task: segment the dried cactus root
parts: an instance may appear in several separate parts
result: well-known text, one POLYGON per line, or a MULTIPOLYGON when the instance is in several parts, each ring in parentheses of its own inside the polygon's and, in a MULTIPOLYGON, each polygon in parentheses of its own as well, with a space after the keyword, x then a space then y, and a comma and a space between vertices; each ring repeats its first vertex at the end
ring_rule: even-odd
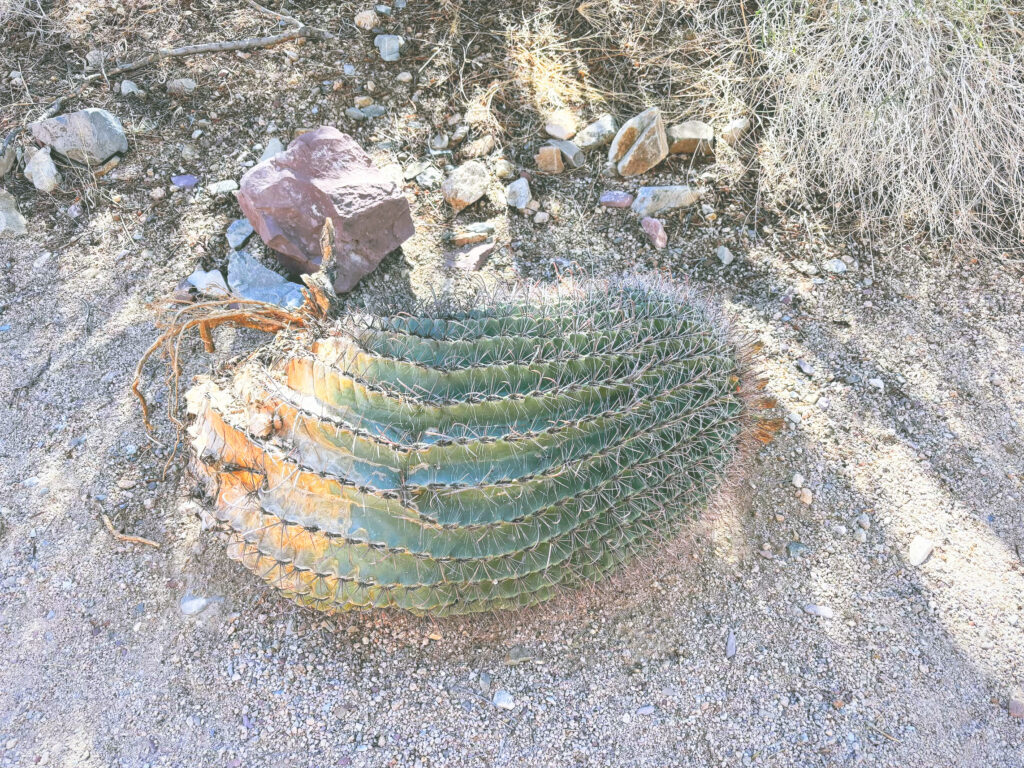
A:
POLYGON ((328 326, 283 330, 261 355, 246 359, 218 378, 204 378, 188 394, 194 472, 205 480, 216 520, 230 532, 228 554, 298 603, 326 611, 391 607, 442 616, 539 604, 564 588, 600 579, 635 554, 643 553, 702 512, 747 436, 770 436, 774 426, 756 416, 757 382, 750 380, 741 348, 730 340, 721 322, 686 290, 665 281, 629 279, 490 298, 468 308, 439 300, 413 314, 346 314, 328 326))

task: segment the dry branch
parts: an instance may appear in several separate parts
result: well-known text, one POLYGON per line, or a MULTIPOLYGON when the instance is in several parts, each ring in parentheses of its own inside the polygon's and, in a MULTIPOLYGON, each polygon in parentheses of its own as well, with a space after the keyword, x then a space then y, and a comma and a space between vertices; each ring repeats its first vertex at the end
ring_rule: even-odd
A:
POLYGON ((111 521, 108 516, 104 513, 101 517, 106 528, 113 537, 120 542, 131 543, 160 548, 161 545, 157 542, 142 537, 121 533, 114 528, 111 521))

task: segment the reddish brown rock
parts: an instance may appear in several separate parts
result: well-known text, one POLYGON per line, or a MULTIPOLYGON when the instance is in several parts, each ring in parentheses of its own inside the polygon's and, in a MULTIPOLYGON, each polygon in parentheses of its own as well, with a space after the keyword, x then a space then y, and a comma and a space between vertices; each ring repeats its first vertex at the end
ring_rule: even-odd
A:
POLYGON ((286 150, 256 165, 242 177, 238 198, 240 207, 264 242, 276 252, 282 265, 294 273, 309 273, 318 270, 321 260, 319 241, 325 219, 331 217, 335 230, 334 252, 337 269, 334 285, 339 294, 351 290, 361 278, 373 270, 387 254, 397 248, 415 232, 409 206, 399 186, 384 176, 354 139, 332 127, 324 126, 295 138, 286 150))
POLYGON ((632 118, 621 127, 609 146, 608 161, 616 164, 620 176, 632 176, 641 174, 651 169, 668 156, 669 148, 663 120, 659 110, 655 106, 632 118))

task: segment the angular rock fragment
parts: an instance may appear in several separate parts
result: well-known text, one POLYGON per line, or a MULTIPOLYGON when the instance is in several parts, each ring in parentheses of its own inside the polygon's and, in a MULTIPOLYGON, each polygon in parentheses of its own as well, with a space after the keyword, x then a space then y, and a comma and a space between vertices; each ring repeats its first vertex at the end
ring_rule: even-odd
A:
POLYGON ((442 191, 447 201, 457 213, 478 200, 485 194, 489 181, 489 176, 485 166, 478 161, 472 160, 456 168, 442 184, 442 191))
POLYGON ((667 235, 662 221, 651 217, 647 217, 641 220, 641 226, 647 234, 653 246, 657 249, 664 249, 667 244, 667 235))
POLYGON ((238 197, 239 206, 269 248, 277 252, 280 262, 293 273, 315 272, 321 264, 320 238, 325 218, 331 218, 335 229, 334 256, 337 268, 334 286, 339 293, 350 291, 360 279, 374 269, 387 254, 397 248, 414 233, 409 205, 397 184, 383 176, 355 140, 332 127, 324 126, 293 139, 285 151, 256 165, 243 176, 238 197))
POLYGON ((575 168, 582 167, 585 163, 585 157, 582 151, 573 141, 552 139, 549 144, 557 148, 561 154, 564 160, 570 167, 575 168))
POLYGON ((17 158, 14 145, 10 144, 0 157, 0 177, 4 176, 13 168, 17 158))
POLYGON ((670 154, 686 154, 709 155, 713 154, 714 140, 714 129, 709 125, 701 121, 689 121, 675 125, 669 127, 667 133, 670 154))
POLYGON ((246 251, 235 251, 229 257, 227 283, 234 294, 249 299, 277 305, 292 309, 300 307, 304 300, 301 288, 298 284, 288 281, 283 277, 260 263, 246 251))
POLYGON ((37 190, 46 193, 53 193, 61 182, 61 176, 51 157, 49 147, 45 147, 35 152, 26 164, 24 171, 25 178, 33 184, 37 190))
POLYGON ((608 154, 609 161, 616 164, 616 169, 621 176, 632 176, 641 174, 652 168, 662 161, 670 153, 663 120, 659 109, 654 107, 632 118, 623 125, 613 139, 608 154))
POLYGON ((462 156, 467 159, 483 157, 489 154, 494 148, 496 143, 494 137, 489 134, 487 134, 469 142, 462 150, 462 156))
POLYGON ((400 57, 400 50, 404 43, 404 38, 398 35, 384 34, 375 36, 374 43, 378 49, 382 60, 388 62, 398 61, 400 57))
POLYGON ((5 190, 0 189, 0 236, 8 235, 13 236, 23 235, 27 233, 26 220, 18 209, 16 199, 5 190))
POLYGON ((604 207, 611 208, 629 208, 634 201, 634 196, 627 192, 612 190, 608 190, 601 193, 599 200, 599 204, 604 207))
POLYGON ((606 145, 614 138, 617 128, 616 121, 611 114, 605 113, 574 136, 574 143, 580 148, 585 150, 606 145))
POLYGON ((104 109, 88 108, 76 112, 31 123, 28 127, 35 139, 71 160, 93 166, 102 164, 114 154, 127 152, 128 145, 123 126, 118 118, 104 109))
POLYGON ((558 110, 548 116, 544 128, 546 133, 553 138, 557 139, 566 140, 573 138, 576 134, 577 124, 575 115, 568 110, 558 110))
POLYGON ((542 146, 535 157, 535 161, 538 169, 544 172, 554 174, 560 174, 564 169, 561 153, 557 147, 549 146, 542 146))
POLYGON ((660 213, 680 208, 690 207, 699 201, 700 193, 687 185, 674 185, 672 186, 653 186, 640 188, 631 207, 636 214, 642 217, 655 216, 660 213))
POLYGON ((507 185, 505 192, 507 204, 511 207, 521 210, 525 209, 532 197, 532 195, 529 185, 528 180, 524 178, 519 178, 507 185))

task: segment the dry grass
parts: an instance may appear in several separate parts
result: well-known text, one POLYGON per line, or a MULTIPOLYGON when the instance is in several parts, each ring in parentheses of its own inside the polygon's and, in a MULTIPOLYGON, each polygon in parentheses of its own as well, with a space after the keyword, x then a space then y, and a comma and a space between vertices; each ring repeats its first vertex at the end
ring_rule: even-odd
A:
POLYGON ((589 114, 608 108, 624 116, 656 104, 673 120, 699 117, 721 128, 732 116, 757 114, 761 128, 748 146, 747 166, 759 165, 762 200, 828 207, 839 225, 873 239, 878 247, 893 249, 920 238, 972 248, 1019 251, 1024 232, 1024 173, 1020 149, 1024 144, 1024 31, 1020 12, 987 0, 882 0, 868 4, 847 0, 767 0, 759 4, 724 0, 667 0, 657 3, 634 0, 535 1, 518 4, 514 10, 478 14, 479 4, 449 0, 438 12, 453 21, 449 29, 461 39, 489 34, 494 46, 487 68, 487 107, 495 107, 494 122, 517 139, 535 136, 541 114, 559 105, 584 106, 589 114))
POLYGON ((777 199, 794 198, 809 203, 822 194, 840 218, 851 220, 857 229, 880 238, 923 234, 962 245, 1019 250, 1024 231, 1024 61, 1020 57, 1024 31, 1019 13, 999 4, 984 2, 885 0, 866 5, 846 0, 824 4, 792 0, 763 4, 754 23, 761 73, 754 95, 763 110, 765 130, 761 143, 762 183, 777 199))

